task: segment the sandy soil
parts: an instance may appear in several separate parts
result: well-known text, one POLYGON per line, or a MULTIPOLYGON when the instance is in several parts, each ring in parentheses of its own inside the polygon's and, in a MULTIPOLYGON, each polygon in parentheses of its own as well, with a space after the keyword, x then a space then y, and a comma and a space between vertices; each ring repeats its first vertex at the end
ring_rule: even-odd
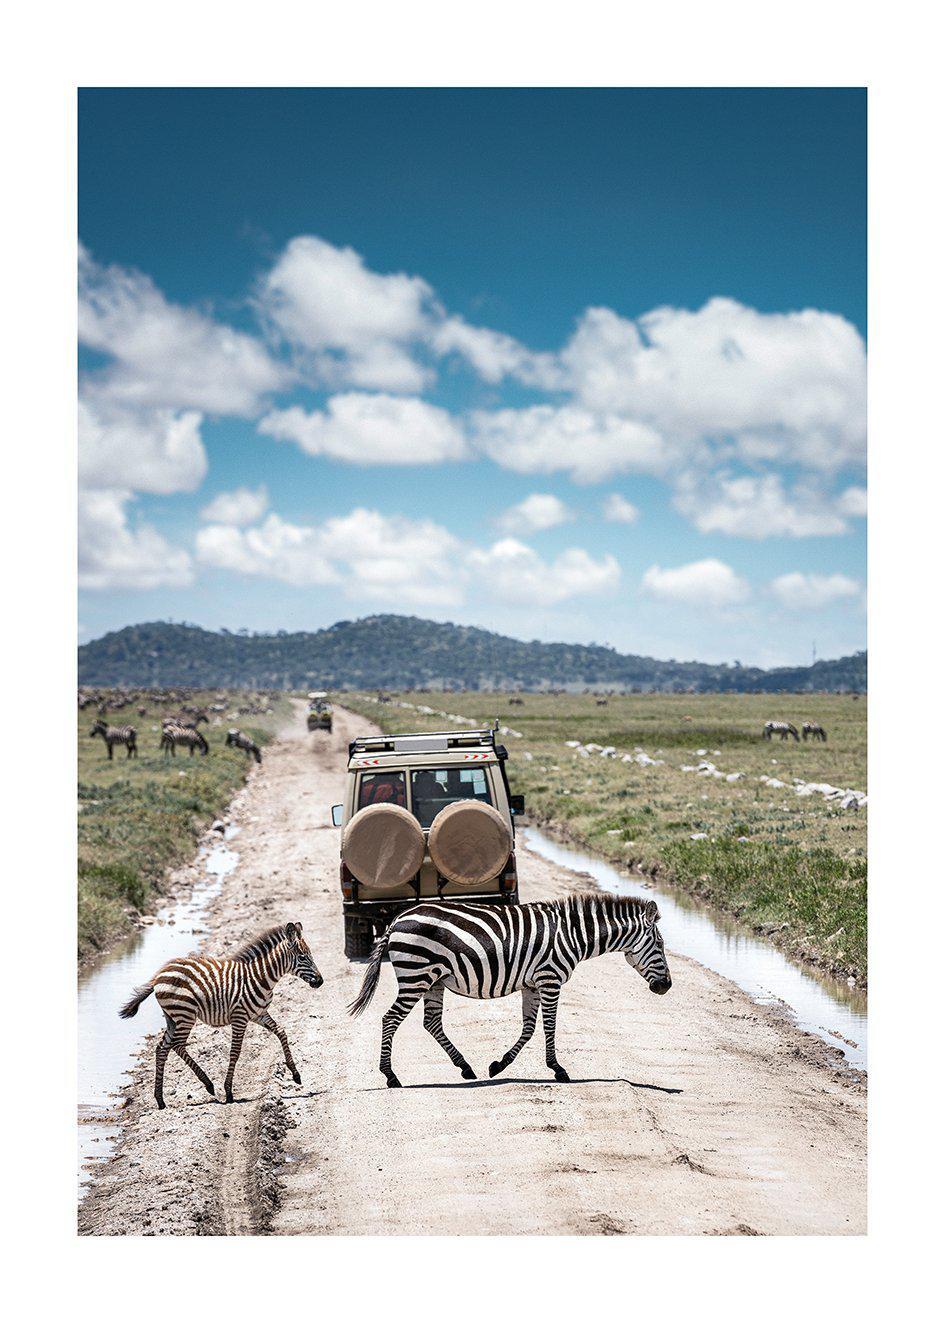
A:
MULTIPOLYGON (((337 831, 329 826, 329 805, 341 799, 347 741, 370 723, 336 708, 334 735, 307 734, 301 711, 234 802, 241 861, 211 913, 207 950, 223 950, 263 927, 290 919, 301 921, 326 982, 320 992, 288 979, 278 988, 272 1012, 287 1029, 304 1083, 292 1084, 274 1038, 251 1027, 236 1078, 237 1103, 227 1107, 209 1098, 174 1056, 167 1065, 167 1110, 157 1112, 151 1094, 153 1042, 145 1048, 122 1118, 122 1138, 79 1211, 84 1234, 855 1234, 866 1230, 866 1100, 862 1088, 820 1044, 693 961, 671 956, 673 991, 656 999, 618 955, 584 964, 562 994, 557 1049, 573 1080, 559 1085, 547 1078, 540 1032, 518 1059, 509 1078, 463 1082, 414 1012, 397 1033, 393 1060, 405 1088, 389 1092, 377 1069, 380 1016, 392 999, 393 976, 385 964, 376 1001, 358 1022, 343 1013, 364 973, 343 958, 337 831)), ((446 1029, 480 1073, 515 1040, 521 1027, 519 998, 490 1003, 446 998, 446 1029)), ((581 879, 524 850, 519 853, 523 900, 555 897, 584 884, 581 879)), ((198 1026, 189 1046, 219 1084, 225 1069, 229 1033, 198 1026)))

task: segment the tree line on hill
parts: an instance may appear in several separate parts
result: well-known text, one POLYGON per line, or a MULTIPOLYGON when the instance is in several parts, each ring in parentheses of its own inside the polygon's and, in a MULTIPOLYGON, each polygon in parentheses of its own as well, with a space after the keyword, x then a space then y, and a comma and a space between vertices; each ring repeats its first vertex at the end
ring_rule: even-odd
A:
POLYGON ((621 653, 607 646, 522 641, 477 628, 389 614, 342 622, 315 632, 254 633, 207 630, 192 624, 157 622, 127 626, 79 647, 80 685, 158 687, 170 684, 197 687, 376 689, 419 688, 481 690, 573 688, 677 692, 761 692, 865 691, 867 683, 866 651, 805 666, 770 669, 651 658, 621 653))

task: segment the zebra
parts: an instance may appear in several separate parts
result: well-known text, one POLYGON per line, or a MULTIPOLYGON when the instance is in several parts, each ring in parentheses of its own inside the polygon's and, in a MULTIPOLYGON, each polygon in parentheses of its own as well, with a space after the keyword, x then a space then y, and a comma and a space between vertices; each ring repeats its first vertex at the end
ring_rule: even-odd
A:
POLYGON ((374 946, 360 993, 348 1008, 352 1017, 362 1014, 375 993, 384 956, 389 958, 398 982, 398 995, 382 1021, 380 1068, 391 1088, 401 1087, 390 1063, 393 1033, 419 999, 424 1000, 424 1026, 467 1080, 476 1078, 472 1068, 443 1031, 442 1016, 444 989, 472 998, 503 997, 520 990, 522 997, 523 1030, 515 1044, 488 1068, 492 1078, 508 1067, 533 1035, 540 1006, 546 1045, 546 1062, 556 1081, 565 1082, 570 1078, 556 1057, 555 1024, 560 991, 581 961, 609 952, 620 950, 656 994, 667 993, 672 983, 657 922, 660 914, 654 901, 598 895, 581 895, 554 902, 539 902, 500 908, 468 902, 422 904, 400 914, 374 946))
POLYGON ((166 1019, 166 1029, 157 1047, 154 1095, 159 1109, 165 1108, 163 1092, 164 1071, 168 1055, 173 1050, 194 1073, 210 1094, 216 1094, 211 1080, 186 1050, 188 1038, 198 1020, 215 1027, 232 1026, 232 1036, 229 1063, 224 1086, 225 1102, 232 1102, 233 1079, 247 1025, 252 1021, 279 1038, 287 1067, 297 1085, 302 1080, 292 1057, 287 1035, 268 1013, 275 986, 283 976, 291 973, 316 990, 324 981, 315 964, 300 923, 290 922, 262 932, 225 958, 190 956, 169 961, 145 984, 137 988, 118 1014, 125 1020, 134 1016, 142 1002, 154 992, 166 1019))
POLYGON ((110 726, 103 720, 97 720, 89 733, 90 738, 100 735, 103 739, 107 748, 108 759, 113 760, 114 746, 122 743, 127 749, 126 758, 138 757, 136 728, 128 725, 117 727, 110 726))
POLYGON ((774 734, 779 734, 782 741, 786 740, 791 736, 798 742, 800 742, 798 732, 795 726, 790 723, 782 721, 767 721, 763 729, 763 738, 767 740, 771 740, 774 734))
POLYGON ((257 763, 261 763, 262 759, 260 748, 249 736, 245 735, 238 729, 230 729, 227 734, 225 742, 227 746, 239 748, 252 755, 257 763))
POLYGON ((807 720, 802 724, 802 737, 805 742, 810 738, 826 742, 827 738, 826 732, 821 724, 807 720))
POLYGON ((189 748, 192 757, 195 749, 199 748, 202 755, 206 755, 209 751, 208 742, 202 734, 194 728, 182 726, 175 723, 165 722, 162 726, 160 746, 166 758, 169 752, 172 757, 176 755, 176 749, 177 745, 189 748))

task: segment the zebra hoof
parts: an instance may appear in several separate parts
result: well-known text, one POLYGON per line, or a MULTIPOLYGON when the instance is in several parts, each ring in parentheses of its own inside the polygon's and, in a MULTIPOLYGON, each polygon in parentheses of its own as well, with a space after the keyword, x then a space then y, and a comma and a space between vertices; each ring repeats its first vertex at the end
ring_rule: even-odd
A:
POLYGON ((402 1087, 399 1080, 396 1076, 391 1075, 387 1077, 387 1088, 398 1088, 402 1087))
POLYGON ((493 1061, 490 1065, 488 1069, 489 1078, 493 1078, 499 1074, 504 1068, 505 1063, 502 1061, 493 1061))
POLYGON ((230 1104, 233 1102, 233 1095, 231 1091, 227 1090, 224 1099, 225 1103, 230 1104))
POLYGON ((301 1084, 302 1080, 300 1075, 297 1071, 293 1071, 292 1076, 293 1079, 296 1084, 301 1084))
POLYGON ((163 1099, 156 1099, 157 1109, 164 1109, 166 1105, 163 1099))
POLYGON ((473 1080, 477 1078, 474 1071, 468 1066, 461 1068, 462 1079, 473 1080))
POLYGON ((564 1068, 558 1067, 554 1069, 554 1079, 558 1082, 570 1082, 570 1076, 564 1068))

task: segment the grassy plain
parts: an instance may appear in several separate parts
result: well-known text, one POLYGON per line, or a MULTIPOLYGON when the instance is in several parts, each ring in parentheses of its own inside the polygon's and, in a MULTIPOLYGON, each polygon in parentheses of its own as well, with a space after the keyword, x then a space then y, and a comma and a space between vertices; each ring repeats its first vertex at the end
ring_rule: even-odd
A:
MULTIPOLYGON (((224 808, 246 775, 250 764, 245 753, 225 746, 226 729, 235 724, 263 746, 289 710, 286 700, 276 702, 270 714, 230 719, 223 713, 219 725, 200 726, 211 747, 207 757, 178 750, 176 757, 165 759, 160 750, 160 723, 167 706, 143 698, 140 703, 112 714, 107 720, 116 725, 131 724, 137 728, 139 757, 127 760, 125 748, 117 746, 111 762, 101 737, 88 738, 97 715, 93 707, 78 713, 78 953, 81 960, 97 953, 133 928, 136 915, 153 907, 161 894, 166 871, 190 858, 199 835, 224 808), (148 707, 147 716, 138 716, 138 706, 148 707)), ((191 700, 196 707, 213 701, 215 693, 198 694, 191 700)), ((229 711, 234 711, 247 696, 237 694, 229 711)))
POLYGON ((510 705, 509 694, 393 694, 389 703, 379 704, 370 696, 344 695, 345 704, 368 715, 388 731, 450 728, 442 716, 417 713, 421 705, 486 722, 495 718, 520 736, 505 735, 513 790, 526 793, 530 816, 615 862, 668 880, 724 909, 798 956, 866 984, 867 809, 845 809, 815 793, 801 797, 793 791, 794 778, 866 792, 866 701, 847 695, 631 695, 612 698, 601 708, 593 695, 522 695, 523 706, 510 705), (820 721, 828 733, 828 743, 765 741, 760 736, 767 719, 820 721), (568 748, 569 739, 650 756, 657 765, 628 763, 568 748), (733 782, 689 770, 706 760, 724 774, 743 773, 733 782), (762 774, 784 782, 784 788, 761 783, 762 774))

